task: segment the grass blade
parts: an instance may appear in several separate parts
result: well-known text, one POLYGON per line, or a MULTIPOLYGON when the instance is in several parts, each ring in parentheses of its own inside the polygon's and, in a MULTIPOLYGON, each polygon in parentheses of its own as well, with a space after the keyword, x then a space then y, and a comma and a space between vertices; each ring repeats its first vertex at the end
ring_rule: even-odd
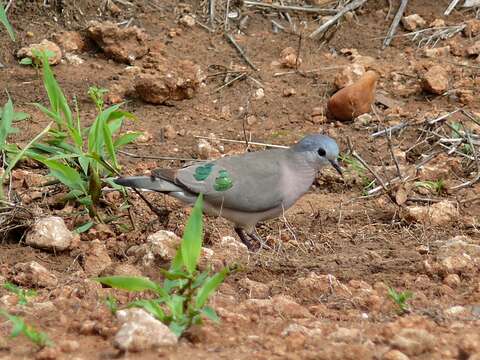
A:
POLYGON ((202 216, 203 198, 202 194, 200 194, 197 199, 197 200, 186 225, 181 244, 181 254, 183 262, 188 272, 191 274, 195 271, 201 251, 203 226, 202 216))
POLYGON ((16 41, 15 37, 15 33, 9 21, 3 5, 4 4, 0 4, 0 23, 2 23, 6 29, 12 41, 16 41))
POLYGON ((228 266, 208 279, 202 286, 199 290, 195 299, 195 307, 199 308, 203 307, 208 299, 208 298, 218 287, 224 280, 227 275, 229 274, 230 270, 228 266))
MULTIPOLYGON (((162 293, 161 289, 158 284, 145 277, 136 277, 114 276, 108 277, 102 277, 94 279, 102 284, 107 285, 113 288, 121 289, 129 291, 137 292, 149 290, 154 291, 158 293, 162 293)), ((162 296, 167 294, 159 294, 162 296)))

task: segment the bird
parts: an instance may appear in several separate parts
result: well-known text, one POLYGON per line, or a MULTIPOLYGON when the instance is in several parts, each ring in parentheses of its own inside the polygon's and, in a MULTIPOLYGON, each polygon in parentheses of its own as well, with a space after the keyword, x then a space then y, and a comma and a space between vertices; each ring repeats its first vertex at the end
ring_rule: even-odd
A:
POLYGON ((194 204, 198 195, 203 194, 205 212, 209 215, 220 216, 232 222, 241 241, 251 250, 264 243, 256 231, 257 222, 279 217, 310 189, 319 170, 330 165, 341 175, 342 170, 338 162, 339 148, 335 140, 323 134, 312 134, 304 137, 291 147, 271 149, 220 158, 216 160, 193 164, 179 169, 163 168, 153 170, 149 176, 140 176, 120 177, 113 180, 116 184, 127 187, 155 191, 169 195, 190 206, 194 204))

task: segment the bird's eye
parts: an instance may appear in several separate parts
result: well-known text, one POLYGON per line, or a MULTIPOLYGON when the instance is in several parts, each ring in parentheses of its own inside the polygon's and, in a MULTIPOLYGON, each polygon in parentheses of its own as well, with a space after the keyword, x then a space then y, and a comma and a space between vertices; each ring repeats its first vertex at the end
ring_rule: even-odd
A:
POLYGON ((326 153, 325 149, 321 148, 319 148, 318 151, 319 156, 325 156, 326 154, 326 153))

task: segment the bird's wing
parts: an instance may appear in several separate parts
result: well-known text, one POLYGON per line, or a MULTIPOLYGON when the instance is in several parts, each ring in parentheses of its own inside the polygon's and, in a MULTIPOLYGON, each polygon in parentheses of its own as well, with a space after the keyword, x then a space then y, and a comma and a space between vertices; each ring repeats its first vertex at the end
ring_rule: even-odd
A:
POLYGON ((196 164, 176 171, 174 183, 179 185, 194 193, 203 193, 206 201, 215 206, 246 212, 262 212, 280 206, 284 198, 281 185, 282 173, 282 163, 286 158, 286 150, 274 150, 249 153, 238 156, 233 156, 202 164, 196 164))

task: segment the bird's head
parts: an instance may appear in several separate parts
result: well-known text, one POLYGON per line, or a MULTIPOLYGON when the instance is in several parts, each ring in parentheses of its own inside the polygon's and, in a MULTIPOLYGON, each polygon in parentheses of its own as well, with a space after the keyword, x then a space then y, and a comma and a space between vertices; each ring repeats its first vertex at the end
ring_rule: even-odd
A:
POLYGON ((305 137, 292 147, 292 150, 297 153, 302 153, 306 160, 318 169, 330 165, 334 167, 340 175, 342 175, 342 171, 338 163, 337 159, 339 155, 339 149, 337 143, 331 138, 325 135, 319 134, 313 134, 305 137))

